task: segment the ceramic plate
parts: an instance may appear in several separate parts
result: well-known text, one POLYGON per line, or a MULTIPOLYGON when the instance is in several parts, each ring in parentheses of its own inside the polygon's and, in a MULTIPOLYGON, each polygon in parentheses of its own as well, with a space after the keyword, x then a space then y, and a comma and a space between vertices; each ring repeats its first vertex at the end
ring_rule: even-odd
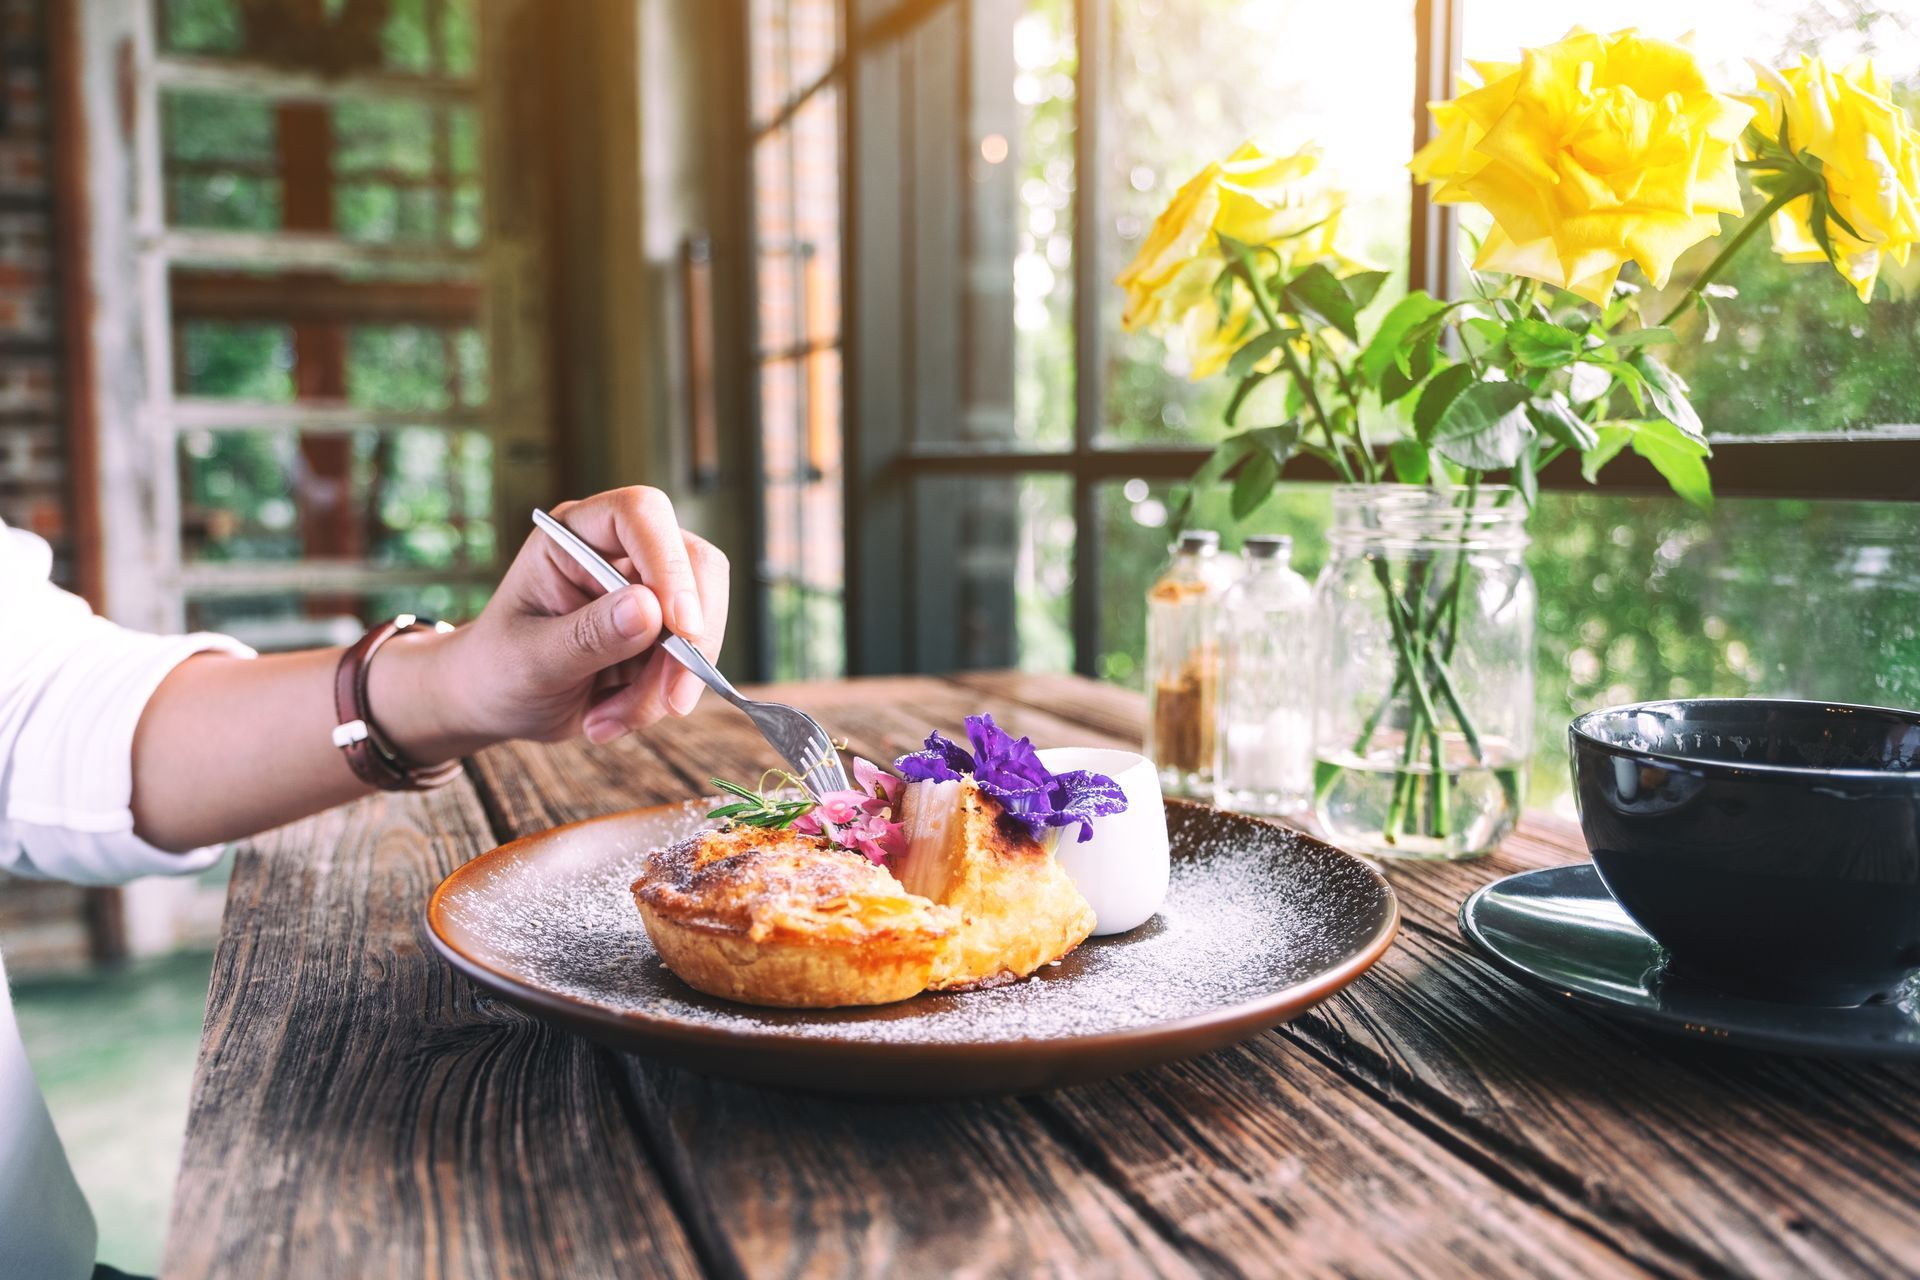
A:
POLYGON ((1920 986, 1912 978, 1894 999, 1841 1008, 1770 1002, 1728 994, 1666 973, 1663 950, 1613 901, 1590 863, 1519 873, 1487 885, 1469 897, 1459 913, 1462 933, 1505 972, 1540 989, 1615 1016, 1694 1038, 1781 1052, 1821 1056, 1920 1058, 1920 986))
POLYGON ((733 1003, 695 992, 666 970, 647 938, 629 891, 645 854, 702 826, 709 800, 616 814, 527 837, 475 858, 446 878, 433 895, 426 918, 433 944, 458 970, 529 1012, 618 1048, 717 1075, 859 1095, 952 1096, 1029 1091, 1089 1080, 1219 1048, 1293 1017, 1351 982, 1387 949, 1398 923, 1397 901, 1383 878, 1358 859, 1291 830, 1194 805, 1168 802, 1174 874, 1162 912, 1129 934, 1092 940, 1027 981, 978 993, 920 996, 888 1006, 827 1010, 778 1010, 733 1003))

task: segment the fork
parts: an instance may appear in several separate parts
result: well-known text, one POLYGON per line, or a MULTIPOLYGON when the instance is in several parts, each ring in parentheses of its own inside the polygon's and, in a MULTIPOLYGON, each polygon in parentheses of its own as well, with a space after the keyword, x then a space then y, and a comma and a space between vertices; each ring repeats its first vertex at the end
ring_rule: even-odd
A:
MULTIPOLYGON (((788 763, 816 799, 830 791, 851 789, 836 747, 821 725, 811 716, 789 705, 746 699, 699 650, 681 636, 663 633, 658 645, 720 695, 746 714, 777 753, 788 763)), ((535 507, 532 520, 609 593, 632 584, 601 555, 550 514, 535 507)))

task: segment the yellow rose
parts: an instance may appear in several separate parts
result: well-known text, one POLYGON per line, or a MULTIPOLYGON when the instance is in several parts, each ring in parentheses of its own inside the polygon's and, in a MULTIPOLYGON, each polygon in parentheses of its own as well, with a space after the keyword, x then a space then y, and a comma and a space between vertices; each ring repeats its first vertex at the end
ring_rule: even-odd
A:
MULTIPOLYGON (((1803 57, 1800 66, 1777 71, 1754 64, 1759 76, 1756 128, 1762 135, 1798 155, 1814 157, 1835 218, 1826 220, 1837 270, 1854 285, 1862 302, 1869 300, 1885 257, 1904 267, 1914 244, 1920 241, 1920 137, 1906 111, 1890 100, 1887 84, 1863 61, 1836 75, 1821 59, 1803 57)), ((1774 249, 1789 263, 1827 259, 1811 225, 1815 202, 1808 194, 1787 203, 1770 221, 1774 249)))
POLYGON ((1212 307, 1211 284, 1224 265, 1217 238, 1220 233, 1249 244, 1270 245, 1294 265, 1335 257, 1334 240, 1344 195, 1314 179, 1321 165, 1318 149, 1309 146, 1289 155, 1269 155, 1247 141, 1222 162, 1210 163, 1181 187, 1153 225, 1132 262, 1115 281, 1127 292, 1122 325, 1129 331, 1181 323, 1197 305, 1212 307))
POLYGON ((1483 84, 1429 108, 1440 131, 1410 162, 1418 181, 1440 184, 1433 197, 1439 203, 1476 203, 1487 209, 1494 223, 1483 244, 1475 267, 1540 279, 1604 304, 1624 263, 1636 260, 1656 285, 1664 285, 1675 260, 1692 245, 1719 233, 1719 214, 1742 212, 1734 150, 1753 109, 1711 89, 1692 50, 1626 30, 1603 36, 1576 30, 1554 45, 1524 51, 1519 63, 1475 63, 1483 84))

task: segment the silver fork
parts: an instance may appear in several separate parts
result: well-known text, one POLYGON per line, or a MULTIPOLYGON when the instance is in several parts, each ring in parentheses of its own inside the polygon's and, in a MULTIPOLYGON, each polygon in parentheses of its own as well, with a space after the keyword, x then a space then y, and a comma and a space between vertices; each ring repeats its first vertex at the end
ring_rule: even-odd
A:
MULTIPOLYGON (((659 645, 718 694, 746 713, 769 743, 816 797, 829 791, 851 788, 836 747, 821 725, 809 715, 789 705, 745 699, 695 646, 678 635, 664 634, 659 645)), ((547 512, 536 507, 532 520, 608 592, 632 584, 596 551, 547 512)))

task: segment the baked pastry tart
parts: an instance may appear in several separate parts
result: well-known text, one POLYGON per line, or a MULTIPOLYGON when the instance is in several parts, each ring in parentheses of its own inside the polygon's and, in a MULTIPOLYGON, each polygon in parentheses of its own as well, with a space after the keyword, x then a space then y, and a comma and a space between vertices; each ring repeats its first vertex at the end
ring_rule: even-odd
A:
POLYGON ((960 922, 947 964, 930 979, 932 989, 947 990, 988 987, 1023 978, 1076 948, 1094 929, 1095 913, 1047 846, 1016 824, 1003 821, 1003 807, 968 777, 957 781, 919 781, 906 787, 901 809, 907 849, 893 861, 893 873, 908 893, 960 912, 960 922))
POLYGON ((961 914, 906 892, 890 872, 859 854, 832 847, 825 836, 738 826, 706 831, 649 855, 632 890, 647 932, 668 968, 689 985, 709 994, 753 1004, 789 1007, 823 1007, 888 1003, 917 994, 948 969, 961 914))
POLYGON ((734 798, 712 812, 727 824, 650 853, 632 890, 647 931, 666 965, 687 984, 709 994, 762 1006, 825 1007, 889 1003, 928 990, 953 991, 989 987, 1023 978, 1076 948, 1095 928, 1096 914, 1052 853, 1060 832, 1078 828, 1084 840, 1093 819, 1125 809, 1125 796, 1110 778, 1082 771, 1055 776, 1043 766, 1026 738, 1012 739, 984 716, 968 718, 970 751, 934 733, 926 749, 896 762, 910 783, 856 759, 857 788, 794 798, 715 781, 734 798))

